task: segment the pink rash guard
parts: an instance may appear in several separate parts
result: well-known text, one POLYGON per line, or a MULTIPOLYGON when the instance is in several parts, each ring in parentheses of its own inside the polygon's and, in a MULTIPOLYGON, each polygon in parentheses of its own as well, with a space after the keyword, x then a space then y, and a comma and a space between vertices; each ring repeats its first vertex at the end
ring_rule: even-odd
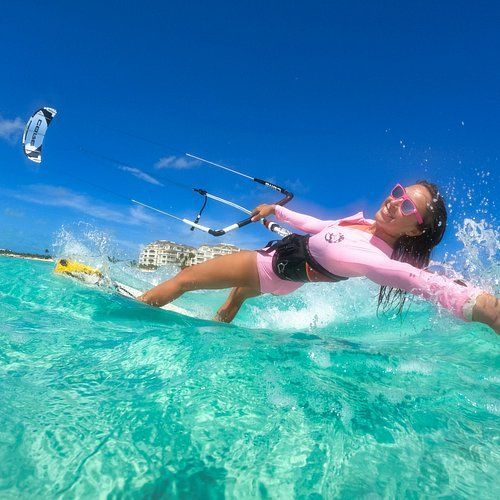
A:
MULTIPOLYGON (((346 277, 366 277, 377 284, 402 289, 441 305, 460 318, 470 321, 475 300, 482 290, 471 286, 463 286, 448 278, 416 268, 408 264, 391 259, 392 249, 386 242, 368 232, 345 226, 352 225, 372 225, 375 221, 364 218, 362 212, 343 219, 325 221, 294 212, 284 207, 276 206, 276 219, 312 235, 309 240, 309 249, 312 256, 327 270, 336 275, 346 277)), ((272 260, 273 253, 257 253, 257 262, 261 292, 278 295, 290 293, 300 287, 304 283, 282 280, 272 271, 272 260)))

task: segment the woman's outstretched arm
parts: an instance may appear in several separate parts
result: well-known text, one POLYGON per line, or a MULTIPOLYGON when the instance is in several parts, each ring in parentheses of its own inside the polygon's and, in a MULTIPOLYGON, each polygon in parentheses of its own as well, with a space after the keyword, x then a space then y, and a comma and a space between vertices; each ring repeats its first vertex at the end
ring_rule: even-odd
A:
POLYGON ((358 255, 355 250, 349 256, 351 266, 356 268, 356 272, 367 277, 379 285, 402 289, 408 292, 439 304, 463 320, 481 322, 491 327, 496 333, 500 333, 500 304, 497 298, 474 286, 466 285, 447 277, 416 268, 408 264, 388 258, 378 257, 374 255, 358 255))

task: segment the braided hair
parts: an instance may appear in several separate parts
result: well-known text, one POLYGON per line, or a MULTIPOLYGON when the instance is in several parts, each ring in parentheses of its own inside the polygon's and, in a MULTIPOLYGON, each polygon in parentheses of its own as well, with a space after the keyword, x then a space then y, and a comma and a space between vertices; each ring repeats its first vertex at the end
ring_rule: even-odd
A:
MULTIPOLYGON (((402 235, 395 243, 391 258, 398 261, 407 263, 413 266, 421 269, 427 267, 429 263, 432 249, 440 242, 444 235, 447 221, 447 215, 446 206, 437 186, 424 180, 420 180, 416 184, 423 186, 429 191, 432 199, 432 203, 427 209, 423 223, 418 225, 422 232, 419 236, 412 236, 402 235)), ((407 297, 407 292, 403 290, 386 286, 381 286, 379 291, 377 313, 382 305, 384 311, 391 310, 396 310, 396 314, 400 314, 402 310, 407 297)))

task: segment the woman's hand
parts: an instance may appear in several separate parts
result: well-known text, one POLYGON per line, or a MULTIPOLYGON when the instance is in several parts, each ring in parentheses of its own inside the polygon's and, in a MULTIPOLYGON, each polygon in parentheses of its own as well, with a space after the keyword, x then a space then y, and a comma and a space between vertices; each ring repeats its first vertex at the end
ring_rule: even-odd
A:
POLYGON ((484 323, 488 325, 498 334, 500 334, 500 300, 494 296, 487 293, 483 293, 477 297, 475 307, 474 305, 473 311, 472 320, 484 323))
POLYGON ((276 205, 260 204, 262 205, 257 206, 252 212, 252 221, 257 221, 267 217, 270 215, 275 214, 275 209, 276 205))

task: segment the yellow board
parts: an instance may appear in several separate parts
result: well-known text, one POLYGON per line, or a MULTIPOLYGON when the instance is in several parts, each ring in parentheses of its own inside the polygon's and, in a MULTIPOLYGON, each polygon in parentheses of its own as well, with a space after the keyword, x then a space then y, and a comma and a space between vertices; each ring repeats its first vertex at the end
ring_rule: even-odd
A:
POLYGON ((79 262, 68 259, 61 259, 57 261, 54 271, 57 274, 80 274, 91 275, 99 277, 103 277, 102 273, 96 269, 86 265, 79 262))

